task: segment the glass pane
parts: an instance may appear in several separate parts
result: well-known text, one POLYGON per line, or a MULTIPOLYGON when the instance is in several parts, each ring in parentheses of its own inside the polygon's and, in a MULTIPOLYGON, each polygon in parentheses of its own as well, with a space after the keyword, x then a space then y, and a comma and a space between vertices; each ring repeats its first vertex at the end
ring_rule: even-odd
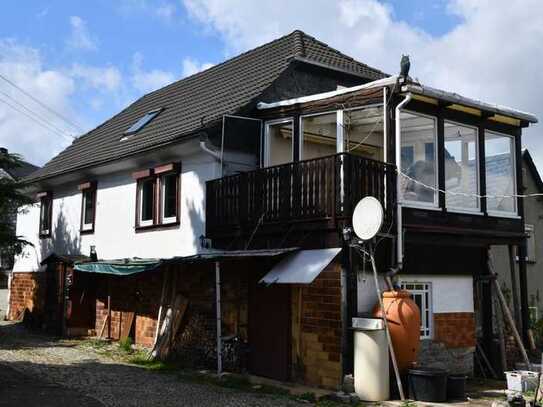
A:
POLYGON ((154 194, 153 192, 154 184, 153 180, 146 180, 141 183, 141 221, 149 221, 153 219, 153 202, 154 194))
MULTIPOLYGON (((478 180, 477 129, 463 126, 453 123, 445 122, 445 184, 446 190, 456 193, 475 194, 479 193, 478 180)), ((479 209, 479 198, 472 196, 446 194, 446 203, 448 208, 471 209, 479 209)))
POLYGON ((401 112, 401 141, 402 161, 401 165, 402 171, 409 177, 417 181, 416 182, 406 177, 402 177, 401 182, 401 195, 403 200, 427 204, 437 204, 437 192, 431 188, 437 188, 436 147, 436 121, 432 118, 425 117, 411 113, 401 112), (404 158, 407 162, 402 162, 404 158))
POLYGON ((495 133, 489 132, 485 132, 485 158, 487 195, 492 196, 499 196, 495 198, 487 197, 487 209, 491 211, 516 212, 516 206, 515 199, 511 197, 501 197, 505 195, 511 195, 515 193, 514 162, 514 151, 513 138, 495 133))
POLYGON ((177 217, 177 175, 172 174, 163 177, 163 197, 164 201, 163 212, 163 216, 166 218, 177 217))
POLYGON ((142 117, 128 129, 125 132, 125 134, 130 134, 134 133, 138 131, 142 128, 161 112, 159 111, 161 110, 157 110, 146 113, 143 117, 142 117))
POLYGON ((371 107, 362 109, 344 111, 344 151, 368 158, 383 161, 383 107, 371 107))
POLYGON ((83 223, 86 224, 91 224, 93 223, 94 213, 94 197, 95 191, 91 190, 87 190, 85 191, 84 192, 84 218, 83 223))
POLYGON ((336 112, 308 117, 302 117, 301 123, 303 138, 301 156, 304 160, 309 159, 332 155, 336 153, 337 149, 336 140, 337 127, 336 122, 336 112))
POLYGON ((268 126, 268 135, 267 133, 268 141, 268 165, 270 166, 283 164, 292 162, 293 158, 292 142, 292 128, 293 130, 292 122, 286 122, 284 123, 272 124, 268 126))
POLYGON ((51 219, 50 216, 51 212, 50 207, 51 209, 51 203, 52 203, 50 198, 43 198, 41 202, 41 211, 40 215, 41 225, 41 231, 45 232, 49 231, 51 223, 51 219))

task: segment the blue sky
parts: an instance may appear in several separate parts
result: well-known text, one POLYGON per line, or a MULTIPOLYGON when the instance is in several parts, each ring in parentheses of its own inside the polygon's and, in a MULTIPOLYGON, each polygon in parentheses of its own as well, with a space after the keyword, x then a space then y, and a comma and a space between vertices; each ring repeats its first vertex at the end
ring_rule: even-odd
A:
MULTIPOLYGON (((543 13, 537 0, 526 0, 521 3, 528 12, 521 13, 506 0, 401 0, 382 2, 375 0, 297 0, 251 1, 245 0, 150 0, 29 1, 4 3, 0 23, 0 73, 57 111, 73 120, 85 130, 91 129, 145 93, 298 28, 360 60, 390 73, 396 73, 401 53, 411 54, 414 75, 426 83, 468 95, 542 114, 538 96, 530 92, 535 78, 543 79, 543 31, 543 13)), ((4 82, 0 80, 0 117, 0 144, 23 154, 30 161, 41 165, 69 144, 70 138, 36 123, 4 103, 8 96, 18 101, 64 133, 76 134, 80 132, 4 82)), ((536 162, 539 158, 540 144, 530 132, 526 144, 535 151, 536 162)))

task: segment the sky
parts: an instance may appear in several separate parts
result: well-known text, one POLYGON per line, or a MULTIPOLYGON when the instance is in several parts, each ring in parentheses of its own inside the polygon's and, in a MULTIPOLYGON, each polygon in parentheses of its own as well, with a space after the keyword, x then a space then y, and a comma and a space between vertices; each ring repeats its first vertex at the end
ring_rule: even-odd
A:
MULTIPOLYGON (((75 137, 99 125, 142 95, 297 29, 301 30, 361 61, 391 74, 398 73, 401 54, 409 54, 411 61, 411 75, 425 84, 491 102, 531 112, 543 120, 543 1, 539 0, 336 0, 95 0, 91 1, 43 0, 10 1, 5 0, 0 17, 0 146, 21 154, 28 161, 41 166, 69 145, 75 137)), ((532 153, 537 165, 543 170, 543 137, 540 124, 525 131, 523 143, 532 153)))

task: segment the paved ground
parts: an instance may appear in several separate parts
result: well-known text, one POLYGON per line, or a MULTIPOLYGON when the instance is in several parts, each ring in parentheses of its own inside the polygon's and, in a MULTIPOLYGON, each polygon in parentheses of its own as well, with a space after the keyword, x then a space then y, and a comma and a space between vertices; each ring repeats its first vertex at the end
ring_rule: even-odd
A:
POLYGON ((174 375, 157 373, 132 365, 116 361, 91 347, 85 347, 75 341, 57 340, 49 337, 28 333, 18 324, 5 324, 0 325, 0 388, 0 405, 22 405, 26 407, 56 405, 54 406, 74 405, 82 407, 99 405, 104 406, 210 406, 300 406, 300 404, 284 397, 246 393, 217 386, 182 381, 174 375), (9 385, 5 385, 5 378, 9 378, 9 385))

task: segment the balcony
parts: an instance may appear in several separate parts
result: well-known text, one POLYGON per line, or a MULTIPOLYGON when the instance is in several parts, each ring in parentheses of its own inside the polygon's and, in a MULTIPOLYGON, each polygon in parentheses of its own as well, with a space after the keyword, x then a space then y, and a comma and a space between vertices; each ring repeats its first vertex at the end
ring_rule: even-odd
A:
POLYGON ((396 166, 346 153, 334 155, 259 169, 209 181, 206 185, 206 236, 212 238, 249 234, 257 227, 264 230, 268 225, 278 225, 308 223, 316 223, 321 225, 323 229, 337 229, 340 225, 349 224, 355 206, 360 199, 366 196, 374 196, 383 204, 385 215, 385 231, 394 223, 396 195, 396 166))

